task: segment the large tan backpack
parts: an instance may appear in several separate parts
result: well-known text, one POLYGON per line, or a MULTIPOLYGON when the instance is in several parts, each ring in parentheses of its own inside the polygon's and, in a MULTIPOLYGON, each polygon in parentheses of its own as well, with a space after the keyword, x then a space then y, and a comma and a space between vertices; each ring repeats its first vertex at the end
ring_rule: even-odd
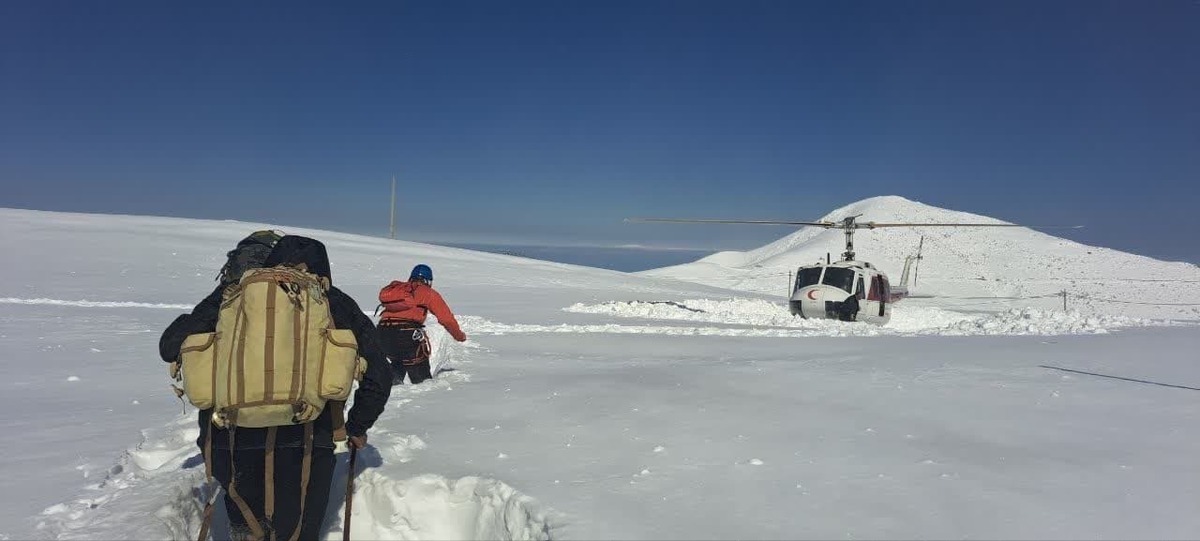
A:
POLYGON ((355 378, 365 372, 365 361, 358 358, 356 341, 352 330, 334 329, 327 294, 328 284, 318 276, 292 267, 280 266, 247 270, 238 284, 228 288, 223 297, 215 332, 187 336, 181 347, 183 392, 191 403, 201 409, 213 408, 212 423, 223 429, 231 426, 257 428, 307 423, 317 418, 328 401, 345 401, 350 394, 355 378))

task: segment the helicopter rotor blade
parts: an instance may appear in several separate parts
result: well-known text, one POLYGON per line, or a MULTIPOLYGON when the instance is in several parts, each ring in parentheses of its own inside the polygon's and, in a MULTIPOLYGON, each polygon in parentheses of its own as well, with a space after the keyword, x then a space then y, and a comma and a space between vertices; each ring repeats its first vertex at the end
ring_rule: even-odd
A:
POLYGON ((777 225, 808 226, 831 228, 837 227, 841 224, 830 222, 812 222, 790 221, 760 220, 736 220, 714 219, 677 219, 655 218, 626 218, 625 222, 691 223, 711 223, 734 224, 777 225))
POLYGON ((903 227, 1021 227, 1043 229, 1059 228, 1068 229, 1079 229, 1085 227, 1081 225, 1035 225, 1013 224, 975 223, 886 223, 867 222, 855 224, 862 228, 903 227))
POLYGON ((829 229, 840 229, 844 230, 901 227, 1023 227, 1039 229, 1079 229, 1085 227, 1081 225, 1034 225, 1012 224, 982 223, 894 223, 860 222, 855 221, 856 215, 835 222, 827 221, 814 222, 810 221, 751 220, 713 219, 636 218, 626 218, 624 222, 683 223, 742 224, 763 225, 811 226, 829 229))

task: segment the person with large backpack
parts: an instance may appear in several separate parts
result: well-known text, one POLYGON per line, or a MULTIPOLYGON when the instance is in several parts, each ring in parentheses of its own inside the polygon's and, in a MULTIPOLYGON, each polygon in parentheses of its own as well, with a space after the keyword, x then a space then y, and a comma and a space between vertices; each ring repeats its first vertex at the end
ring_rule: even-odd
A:
POLYGON ((406 373, 413 385, 432 378, 430 362, 431 348, 424 329, 427 316, 431 312, 455 340, 464 342, 466 337, 448 306, 440 294, 432 288, 433 274, 429 265, 420 264, 413 267, 408 281, 393 281, 381 289, 379 298, 383 311, 378 327, 381 345, 391 364, 393 385, 402 384, 406 373))
MULTIPOLYGON (((221 484, 233 539, 316 540, 321 534, 334 468, 334 440, 346 439, 355 451, 366 446, 367 433, 382 411, 390 394, 390 375, 372 323, 353 299, 331 284, 330 264, 323 244, 309 237, 283 236, 260 267, 247 269, 238 281, 223 290, 217 303, 203 303, 165 333, 160 344, 164 359, 180 364, 184 395, 199 408, 206 472, 221 484), (341 424, 342 411, 356 378, 361 378, 346 422, 341 424)), ((207 534, 211 504, 200 533, 207 534)))
MULTIPOLYGON (((219 285, 193 309, 193 314, 216 314, 220 307, 224 291, 230 286, 238 283, 245 272, 250 269, 262 267, 274 246, 283 235, 275 230, 261 230, 253 232, 238 242, 235 248, 226 253, 226 260, 215 279, 219 285)), ((181 314, 164 331, 161 336, 159 346, 161 359, 169 363, 178 361, 183 340, 189 335, 195 333, 194 329, 203 327, 208 323, 190 314, 181 314)), ((204 449, 204 440, 209 419, 202 414, 198 419, 201 433, 197 440, 198 448, 204 449)))

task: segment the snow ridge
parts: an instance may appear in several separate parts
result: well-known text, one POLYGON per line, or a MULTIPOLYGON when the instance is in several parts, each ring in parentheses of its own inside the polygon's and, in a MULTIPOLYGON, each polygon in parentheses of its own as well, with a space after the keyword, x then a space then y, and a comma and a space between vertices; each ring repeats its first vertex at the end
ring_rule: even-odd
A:
POLYGON ((0 304, 36 305, 64 306, 94 308, 140 308, 186 310, 192 309, 195 305, 185 304, 150 303, 118 301, 65 300, 44 298, 32 298, 28 299, 7 297, 0 297, 0 304))
MULTIPOLYGON (((1089 315, 1078 312, 1027 308, 1013 308, 997 313, 967 313, 931 307, 916 307, 897 312, 888 326, 880 327, 829 320, 804 319, 791 315, 785 306, 760 299, 735 298, 726 300, 690 299, 677 302, 608 302, 597 304, 578 303, 565 308, 567 312, 603 315, 622 318, 679 321, 748 326, 753 328, 714 328, 644 327, 645 332, 739 336, 831 336, 1026 335, 1101 334, 1123 327, 1170 325, 1166 322, 1118 316, 1089 315)), ((558 326, 541 329, 546 332, 590 332, 635 333, 636 327, 605 325, 577 327, 558 326)), ((477 332, 518 332, 518 328, 508 329, 472 318, 471 323, 477 332)))

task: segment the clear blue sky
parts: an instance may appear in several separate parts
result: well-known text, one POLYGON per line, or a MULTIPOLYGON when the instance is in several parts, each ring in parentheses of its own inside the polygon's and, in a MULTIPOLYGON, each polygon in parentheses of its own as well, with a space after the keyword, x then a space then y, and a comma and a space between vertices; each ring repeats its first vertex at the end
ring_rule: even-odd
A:
POLYGON ((897 194, 934 205, 1028 223, 1083 223, 1088 229, 1067 234, 1076 240, 1172 259, 1200 259, 1200 1, 872 2, 733 1, 375 2, 78 2, 4 0, 0 13, 0 207, 244 219, 386 235, 390 176, 401 179, 399 236, 421 240, 620 244, 638 243, 746 249, 784 235, 789 229, 647 226, 621 223, 628 216, 811 219, 866 196, 897 194))

